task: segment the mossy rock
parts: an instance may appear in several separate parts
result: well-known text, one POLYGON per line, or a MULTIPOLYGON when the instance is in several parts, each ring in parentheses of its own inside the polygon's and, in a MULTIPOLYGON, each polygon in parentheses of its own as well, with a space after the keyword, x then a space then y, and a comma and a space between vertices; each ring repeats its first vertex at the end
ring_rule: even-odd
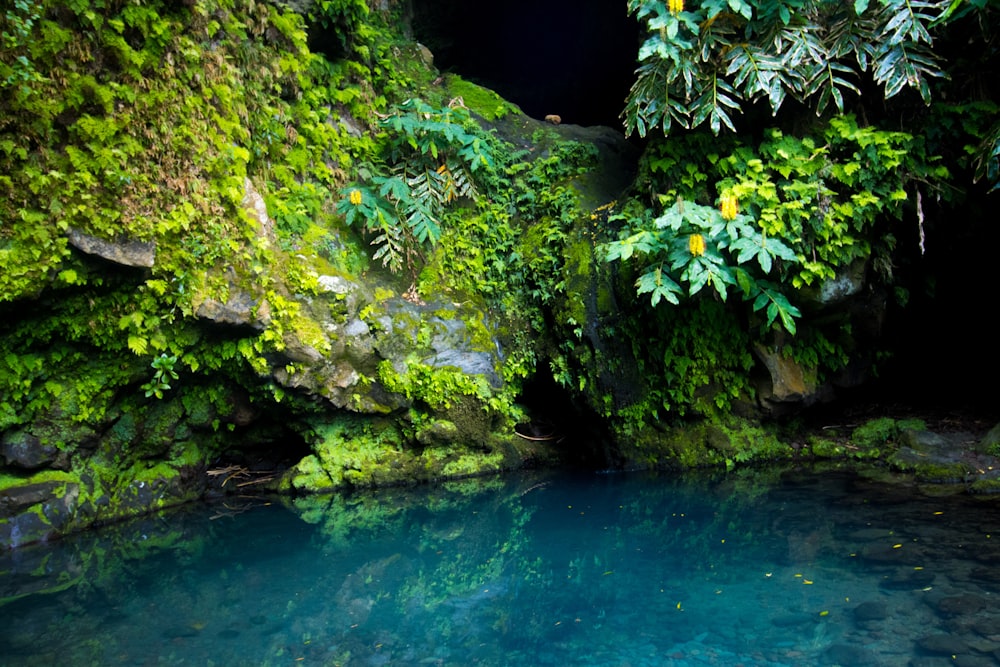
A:
POLYGON ((509 102, 493 91, 463 79, 459 75, 449 74, 444 77, 443 86, 451 99, 442 101, 445 103, 462 104, 475 114, 487 121, 492 122, 511 114, 522 114, 520 108, 509 102))

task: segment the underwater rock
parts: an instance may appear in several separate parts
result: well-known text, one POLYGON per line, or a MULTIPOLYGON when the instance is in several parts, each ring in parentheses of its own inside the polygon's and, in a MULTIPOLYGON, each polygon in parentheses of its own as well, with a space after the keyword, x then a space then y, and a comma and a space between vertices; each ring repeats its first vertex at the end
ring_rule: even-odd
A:
POLYGON ((787 628, 792 627, 798 627, 812 625, 816 624, 820 620, 816 615, 803 612, 786 614, 776 616, 771 619, 771 623, 777 627, 787 628))
POLYGON ((885 602, 877 601, 867 601, 857 606, 853 611, 855 621, 859 623, 869 623, 873 621, 877 621, 884 620, 889 617, 888 607, 885 602))
POLYGON ((827 664, 836 665, 843 667, 857 667, 877 664, 875 657, 872 653, 861 647, 853 645, 839 643, 834 644, 827 648, 824 654, 827 664))
POLYGON ((935 634, 920 638, 917 642, 918 647, 925 652, 937 655, 946 655, 950 656, 968 652, 968 646, 963 640, 952 634, 935 634))
MULTIPOLYGON (((926 587, 932 584, 935 578, 934 573, 921 570, 916 571, 905 571, 899 572, 887 578, 880 583, 880 587, 889 590, 918 590, 926 587)), ((875 561, 878 562, 886 562, 884 561, 875 561)))
POLYGON ((974 614, 987 607, 986 601, 982 598, 978 596, 970 594, 962 594, 942 598, 932 605, 938 614, 946 618, 953 618, 957 616, 974 614))

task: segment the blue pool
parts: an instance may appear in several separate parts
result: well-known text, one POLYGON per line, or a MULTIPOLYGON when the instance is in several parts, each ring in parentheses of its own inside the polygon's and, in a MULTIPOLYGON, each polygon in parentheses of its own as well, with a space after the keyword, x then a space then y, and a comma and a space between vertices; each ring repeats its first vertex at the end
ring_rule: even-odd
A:
POLYGON ((535 474, 448 483, 442 486, 286 500, 245 498, 191 507, 0 555, 0 665, 631 665, 1000 665, 1000 499, 930 493, 904 485, 884 485, 869 475, 849 471, 776 468, 681 478, 662 474, 535 474))

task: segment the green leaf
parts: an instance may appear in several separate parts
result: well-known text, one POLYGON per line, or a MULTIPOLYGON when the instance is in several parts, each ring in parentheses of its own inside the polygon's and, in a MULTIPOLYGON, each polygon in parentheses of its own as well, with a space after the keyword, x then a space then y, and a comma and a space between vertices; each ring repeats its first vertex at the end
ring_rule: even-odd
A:
POLYGON ((678 295, 682 293, 680 286, 669 276, 663 272, 661 268, 657 267, 639 277, 636 282, 637 294, 650 294, 651 304, 654 308, 662 298, 673 304, 679 304, 678 295))
POLYGON ((136 355, 144 355, 148 349, 148 341, 145 337, 136 335, 129 335, 127 341, 128 348, 136 355))

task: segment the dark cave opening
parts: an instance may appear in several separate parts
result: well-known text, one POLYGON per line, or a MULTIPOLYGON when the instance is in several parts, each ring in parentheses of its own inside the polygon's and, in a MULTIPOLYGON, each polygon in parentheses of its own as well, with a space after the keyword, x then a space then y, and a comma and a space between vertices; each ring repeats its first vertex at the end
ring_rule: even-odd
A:
POLYGON ((492 89, 521 108, 529 116, 540 119, 549 114, 559 115, 566 124, 621 126, 620 114, 633 79, 639 45, 638 21, 627 14, 626 3, 603 0, 513 0, 503 3, 461 2, 457 0, 414 0, 414 36, 434 53, 436 65, 440 70, 454 72, 471 81, 492 89))
POLYGON ((1000 242, 1000 229, 994 222, 989 205, 994 196, 981 184, 970 188, 964 201, 955 206, 936 206, 925 197, 923 206, 928 214, 921 231, 916 211, 909 211, 894 230, 898 241, 894 272, 899 285, 907 287, 903 300, 890 298, 883 338, 890 355, 880 366, 879 375, 863 393, 872 400, 894 400, 919 408, 968 411, 981 414, 996 414, 998 408, 993 384, 1000 371, 1000 356, 995 329, 990 314, 995 249, 1000 242))

